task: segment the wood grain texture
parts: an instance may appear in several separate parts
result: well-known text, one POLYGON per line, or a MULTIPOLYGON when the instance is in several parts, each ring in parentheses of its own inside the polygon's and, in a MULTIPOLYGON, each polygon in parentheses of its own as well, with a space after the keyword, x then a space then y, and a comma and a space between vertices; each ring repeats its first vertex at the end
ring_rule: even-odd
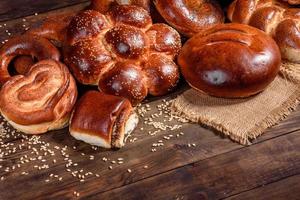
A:
POLYGON ((40 0, 1 0, 0 3, 0 22, 3 21, 10 20, 35 14, 36 13, 40 13, 49 11, 81 3, 88 2, 88 0, 50 0, 52 1, 40 0))
MULTIPOLYGON (((237 150, 247 148, 236 144, 226 139, 222 139, 208 130, 196 125, 186 124, 181 129, 170 132, 164 132, 160 133, 155 136, 148 136, 145 132, 140 130, 142 124, 138 127, 133 136, 139 138, 138 142, 126 144, 126 147, 116 152, 101 149, 96 151, 92 150, 89 145, 77 141, 68 135, 67 131, 59 131, 43 136, 43 140, 46 144, 49 143, 51 147, 56 146, 62 148, 65 146, 69 147, 68 153, 74 162, 78 162, 80 167, 72 167, 71 170, 78 170, 83 168, 87 171, 100 174, 100 178, 95 177, 91 177, 85 180, 84 184, 80 183, 75 179, 66 171, 65 162, 59 154, 49 158, 46 163, 50 163, 50 169, 39 171, 32 169, 36 162, 30 163, 20 170, 2 174, 7 178, 4 183, 0 185, 0 191, 8 191, 10 187, 14 187, 16 192, 12 193, 0 193, 0 198, 11 199, 17 198, 21 194, 24 199, 36 198, 39 199, 44 199, 49 196, 50 199, 60 199, 66 197, 72 197, 72 191, 80 191, 82 195, 93 195, 97 193, 106 191, 142 180, 198 161, 204 161, 212 159, 216 156, 224 155, 226 157, 227 153, 233 151, 236 157, 243 157, 244 153, 237 150), (183 131, 186 135, 165 142, 164 147, 158 148, 157 152, 150 152, 151 145, 159 140, 163 140, 163 136, 171 134, 176 134, 183 131), (58 174, 64 179, 63 183, 52 182, 48 183, 43 182, 50 174, 58 174), (125 158, 126 162, 121 165, 113 165, 109 162, 102 162, 102 157, 106 157, 113 161, 120 157, 125 158), (30 173, 26 176, 20 176, 20 172, 24 170, 30 173), (196 147, 188 147, 188 143, 196 143, 196 147), (95 156, 95 160, 88 160, 89 155, 95 156), (26 193, 27 187, 31 187, 31 193, 26 193), (59 161, 55 164, 51 164, 52 159, 59 161), (131 169, 133 173, 128 173, 126 169, 131 169), (107 169, 109 165, 113 166, 112 170, 107 169), (75 150, 69 149, 74 146, 78 147, 75 150), (83 152, 87 156, 80 156, 83 152), (148 169, 143 168, 148 165, 148 169)), ((30 155, 31 151, 27 149, 13 155, 4 159, 3 168, 18 163, 20 156, 30 155)), ((261 137, 257 143, 264 143, 265 140, 270 140, 275 137, 285 134, 281 132, 276 134, 267 134, 261 137)), ((160 101, 151 102, 151 107, 155 107, 160 101)), ((222 168, 218 168, 218 173, 222 173, 222 168)), ((173 176, 175 177, 179 176, 181 172, 173 176)), ((245 174, 240 171, 241 175, 245 174)), ((255 148, 255 144, 251 148, 255 148)), ((243 163, 243 159, 239 162, 243 163)))
MULTIPOLYGON (((249 194, 252 189, 259 191, 260 186, 271 184, 279 180, 277 188, 283 188, 280 180, 299 173, 299 149, 300 111, 296 111, 281 123, 270 129, 249 147, 245 147, 232 142, 213 131, 194 124, 182 124, 181 129, 162 131, 153 136, 147 134, 156 130, 153 126, 143 124, 143 119, 132 135, 138 139, 132 143, 128 142, 124 148, 118 151, 107 150, 99 148, 95 150, 88 145, 73 139, 69 134, 67 129, 56 131, 44 135, 36 142, 17 133, 14 137, 4 138, 1 142, 7 147, 0 149, 0 177, 4 177, 4 181, 0 181, 0 199, 54 199, 74 199, 74 191, 80 192, 81 198, 92 197, 99 199, 105 198, 112 199, 149 199, 156 197, 160 199, 204 199, 210 197, 215 198, 238 197, 238 194, 253 197, 249 194), (81 175, 91 171, 94 175, 87 175, 84 182, 80 182, 78 178, 72 176, 71 172, 82 170, 81 175), (156 148, 157 152, 151 152, 152 145, 160 140, 164 140, 164 146, 156 148), (124 164, 111 164, 119 158, 124 158, 124 164), (61 178, 61 182, 56 178, 50 178, 51 173, 61 178), (49 168, 38 169, 42 164, 49 165, 49 168), (70 160, 77 165, 66 167, 70 160), (174 136, 169 141, 163 138, 170 135, 174 136), (174 137, 181 132, 185 132, 184 136, 174 137), (102 161, 103 157, 109 158, 107 162, 102 161), (46 149, 54 151, 52 156, 46 149), (195 142, 195 147, 188 146, 195 142), (23 171, 29 175, 22 175, 23 171), (145 188, 151 186, 153 190, 145 188), (126 170, 131 169, 131 174, 126 170), (17 167, 21 162, 25 163, 17 167), (109 170, 110 165, 113 169, 109 170)), ((52 4, 49 10, 64 7, 75 2, 79 4, 33 16, 25 17, 25 21, 21 19, 16 19, 1 23, 0 34, 0 42, 14 35, 24 32, 25 28, 41 22, 45 17, 68 12, 76 12, 86 7, 90 3, 83 1, 39 1, 27 0, 22 3, 36 5, 40 3, 44 5, 52 4)), ((169 100, 187 88, 184 86, 174 93, 160 98, 150 98, 149 104, 152 110, 147 113, 148 116, 158 112, 154 109, 162 103, 163 98, 169 100)), ((155 120, 163 122, 166 118, 162 115, 155 120)), ((272 194, 279 194, 270 187, 267 191, 272 194)), ((166 122, 170 125, 176 125, 178 121, 166 122)), ((80 88, 81 92, 91 88, 80 88)), ((21 14, 15 14, 19 17, 28 16, 21 14)), ((5 0, 2 2, 10 2, 15 5, 12 1, 5 0)))
POLYGON ((300 175, 295 175, 273 183, 250 190, 228 198, 225 199, 228 200, 254 200, 252 199, 259 200, 271 199, 282 200, 287 200, 285 199, 295 200, 300 199, 299 193, 300 189, 300 175))
POLYGON ((300 145, 299 147, 300 138, 299 131, 291 134, 249 147, 222 155, 173 170, 157 176, 104 193, 95 196, 90 196, 91 199, 104 199, 109 198, 114 199, 120 197, 123 199, 211 199, 218 199, 233 195, 247 190, 274 182, 286 177, 296 175, 300 173, 300 145))

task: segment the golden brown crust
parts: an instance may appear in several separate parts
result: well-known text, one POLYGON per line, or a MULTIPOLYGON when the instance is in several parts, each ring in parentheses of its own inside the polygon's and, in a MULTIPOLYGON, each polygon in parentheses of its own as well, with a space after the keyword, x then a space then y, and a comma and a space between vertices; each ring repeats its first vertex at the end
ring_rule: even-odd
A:
POLYGON ((68 66, 78 81, 84 84, 88 84, 97 85, 99 80, 99 76, 112 64, 113 58, 109 52, 104 48, 100 45, 99 45, 93 40, 86 40, 77 43, 71 46, 66 46, 64 49, 64 54, 68 56, 65 57, 65 62, 68 66))
POLYGON ((230 6, 228 12, 228 17, 232 22, 248 24, 264 31, 268 34, 274 38, 280 47, 281 52, 283 58, 293 62, 300 62, 300 56, 299 58, 300 49, 297 43, 299 43, 300 39, 300 31, 299 27, 300 21, 300 8, 290 8, 289 5, 277 0, 235 0, 230 6))
POLYGON ((141 28, 147 28, 152 22, 151 16, 149 14, 146 10, 140 7, 133 6, 129 6, 123 5, 125 6, 116 6, 112 9, 108 13, 112 21, 117 25, 120 23, 121 24, 125 24, 136 27, 141 28))
POLYGON ((143 69, 146 74, 148 86, 149 88, 149 94, 156 96, 163 95, 168 93, 173 89, 174 89, 178 82, 180 74, 177 65, 170 59, 169 59, 165 56, 164 56, 157 54, 152 54, 149 58, 143 69))
POLYGON ((185 43, 179 56, 178 61, 182 72, 188 83, 193 87, 199 90, 214 96, 231 98, 252 96, 263 90, 273 81, 279 70, 281 59, 279 50, 276 44, 272 38, 267 36, 264 32, 246 25, 238 24, 225 24, 213 27, 196 35, 185 43))
POLYGON ((79 42, 88 38, 93 38, 100 34, 107 29, 110 28, 110 24, 107 19, 106 16, 96 11, 92 10, 87 10, 81 12, 74 17, 73 18, 70 23, 67 29, 67 44, 69 45, 73 45, 78 42, 79 42))
POLYGON ((6 43, 4 44, 0 50, 0 56, 1 60, 0 65, 0 84, 4 84, 11 77, 7 69, 11 61, 16 57, 22 55, 26 55, 34 57, 38 60, 51 59, 59 61, 60 57, 60 53, 55 46, 50 43, 47 39, 41 37, 26 35, 18 36, 11 39, 6 43))
POLYGON ((150 27, 146 33, 149 39, 150 43, 150 48, 151 52, 155 52, 158 53, 160 52, 171 56, 172 60, 178 53, 181 48, 181 39, 179 35, 174 29, 169 26, 165 24, 159 23, 157 23, 150 27))
POLYGON ((154 3, 158 11, 165 20, 178 31, 186 36, 190 37, 202 30, 208 28, 217 24, 224 23, 224 15, 222 10, 220 6, 216 1, 212 0, 155 0, 154 3))
POLYGON ((70 114, 77 98, 77 89, 75 81, 69 72, 66 66, 59 62, 52 60, 43 60, 32 66, 25 76, 23 75, 18 75, 11 78, 2 88, 0 94, 0 107, 1 113, 10 121, 21 126, 46 125, 40 129, 32 133, 40 133, 47 132, 50 127, 56 127, 56 123, 61 122, 62 119, 66 119, 70 114))
POLYGON ((150 0, 130 0, 126 1, 118 0, 92 0, 91 3, 91 7, 92 9, 100 12, 105 14, 106 13, 111 10, 112 6, 121 5, 133 5, 141 7, 149 12, 150 12, 150 0))
POLYGON ((300 5, 300 0, 281 0, 288 3, 292 5, 300 5))
POLYGON ((144 73, 139 67, 131 63, 120 62, 116 64, 113 68, 105 73, 101 77, 99 81, 99 90, 109 94, 113 94, 115 95, 124 97, 130 100, 132 104, 136 104, 144 99, 147 95, 148 91, 147 84, 144 73))
MULTIPOLYGON (((98 85, 101 90, 109 93, 126 97, 130 99, 132 103, 136 103, 144 99, 147 95, 148 88, 151 86, 154 91, 155 84, 148 85, 147 76, 148 73, 143 72, 152 54, 163 57, 163 62, 172 63, 173 68, 178 66, 173 62, 181 47, 180 35, 172 28, 164 24, 157 24, 153 25, 149 13, 140 7, 129 5, 117 5, 108 11, 105 15, 93 10, 84 11, 75 16, 71 22, 68 28, 67 40, 68 44, 64 47, 64 59, 78 81, 84 84, 94 85, 98 85), (140 72, 137 82, 141 83, 140 89, 138 85, 128 85, 125 79, 132 84, 136 83, 130 80, 128 76, 118 74, 122 72, 121 65, 125 70, 134 70, 140 72), (123 87, 122 92, 117 92, 109 83, 111 78, 116 76, 122 77, 119 81, 120 87, 123 87)), ((170 77, 162 73, 157 73, 162 80, 166 78, 163 93, 174 88, 178 80, 169 81, 170 77)), ((159 71, 162 66, 160 62, 152 62, 151 68, 159 71)), ((177 75, 172 78, 179 78, 177 75)), ((160 94, 156 92, 152 94, 160 94)))
POLYGON ((124 134, 124 129, 125 123, 129 116, 133 110, 131 105, 129 101, 124 98, 119 97, 105 94, 100 92, 94 91, 89 91, 81 97, 76 106, 72 115, 70 126, 70 132, 75 132, 99 137, 103 139, 106 143, 111 144, 112 142, 113 128, 116 124, 119 128, 117 135, 118 134, 124 134))
POLYGON ((66 37, 66 29, 74 15, 74 13, 70 13, 66 14, 62 14, 49 17, 42 21, 42 22, 35 24, 35 26, 29 29, 25 34, 29 34, 39 36, 50 40, 53 41, 56 46, 60 46, 61 47, 65 41, 66 37))

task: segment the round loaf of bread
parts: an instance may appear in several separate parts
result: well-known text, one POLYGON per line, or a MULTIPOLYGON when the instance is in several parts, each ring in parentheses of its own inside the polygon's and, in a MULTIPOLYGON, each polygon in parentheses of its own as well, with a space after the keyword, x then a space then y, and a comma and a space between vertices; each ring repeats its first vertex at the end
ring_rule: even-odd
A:
POLYGON ((181 68, 183 75, 187 81, 193 88, 213 96, 229 98, 236 98, 247 97, 258 93, 265 89, 275 78, 279 71, 281 60, 280 51, 274 40, 263 32, 247 25, 237 24, 222 24, 199 33, 186 42, 181 51, 178 58, 178 62, 181 68))

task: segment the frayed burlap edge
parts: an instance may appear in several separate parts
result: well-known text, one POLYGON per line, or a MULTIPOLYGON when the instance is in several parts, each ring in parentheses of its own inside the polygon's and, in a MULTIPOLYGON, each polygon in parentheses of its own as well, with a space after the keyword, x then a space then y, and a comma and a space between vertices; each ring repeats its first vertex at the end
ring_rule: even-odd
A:
POLYGON ((180 95, 172 102, 171 108, 172 114, 188 119, 192 122, 201 124, 212 128, 218 131, 233 140, 243 145, 250 145, 252 140, 263 134, 266 129, 273 126, 284 119, 292 112, 296 109, 299 104, 300 100, 300 64, 288 63, 283 63, 280 71, 280 75, 285 79, 295 84, 299 85, 299 89, 292 95, 290 97, 285 103, 271 112, 270 115, 263 120, 259 124, 255 125, 253 129, 249 131, 247 135, 244 134, 239 136, 235 134, 226 128, 221 124, 216 123, 212 120, 209 120, 199 115, 196 116, 195 113, 190 113, 191 104, 186 102, 180 95))

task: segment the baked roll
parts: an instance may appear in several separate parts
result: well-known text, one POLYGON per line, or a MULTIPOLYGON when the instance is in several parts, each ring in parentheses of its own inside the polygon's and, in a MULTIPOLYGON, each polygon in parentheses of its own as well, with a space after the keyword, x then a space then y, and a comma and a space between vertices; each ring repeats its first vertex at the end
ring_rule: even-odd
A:
POLYGON ((156 8, 162 17, 173 27, 178 31, 184 35, 190 37, 202 30, 224 22, 225 19, 224 14, 218 2, 214 0, 154 0, 154 5, 155 3, 156 8))
POLYGON ((241 24, 223 24, 211 28, 197 34, 186 42, 181 51, 178 58, 178 62, 181 68, 183 75, 188 83, 197 90, 216 97, 235 98, 247 97, 258 93, 264 90, 274 79, 279 71, 281 60, 280 52, 274 40, 263 32, 250 26, 241 24))
MULTIPOLYGON (((12 60, 16 57, 20 56, 24 56, 24 55, 33 57, 40 61, 40 60, 51 59, 59 61, 60 57, 60 53, 56 47, 48 40, 44 38, 36 36, 26 35, 18 36, 11 39, 1 47, 0 52, 0 85, 3 84, 11 78, 11 76, 8 71, 8 67, 12 60)), ((26 69, 20 69, 24 71, 26 69)))
POLYGON ((2 115, 13 127, 22 132, 29 134, 41 134, 51 130, 60 129, 68 125, 70 115, 77 97, 77 89, 75 81, 64 64, 53 60, 44 60, 34 64, 25 75, 18 75, 13 77, 4 84, 0 92, 0 111, 2 115))
POLYGON ((149 12, 150 12, 150 0, 125 0, 127 1, 121 0, 92 0, 91 3, 91 9, 96 10, 102 13, 105 13, 109 11, 113 6, 120 5, 133 5, 138 6, 143 8, 149 12))
POLYGON ((134 130, 138 123, 138 117, 135 113, 130 103, 127 99, 120 97, 105 94, 100 92, 94 91, 89 91, 81 97, 76 106, 74 110, 71 118, 69 130, 71 135, 75 138, 83 141, 90 144, 106 148, 119 148, 123 147, 125 143, 125 139, 126 135, 128 135, 134 130))
POLYGON ((181 41, 179 33, 169 26, 164 24, 152 24, 151 17, 147 11, 140 7, 129 5, 113 6, 106 15, 94 10, 87 10, 80 13, 73 18, 69 25, 67 33, 67 44, 64 48, 64 59, 74 76, 80 83, 88 85, 98 85, 100 90, 109 94, 121 96, 128 98, 134 104, 140 102, 146 97, 149 91, 158 90, 155 92, 149 92, 153 95, 162 95, 172 90, 176 85, 179 79, 179 73, 178 66, 173 62, 181 47, 181 41), (155 56, 156 62, 152 61, 155 56))
POLYGON ((65 42, 66 36, 66 29, 74 15, 76 14, 72 13, 68 13, 66 14, 60 14, 45 18, 42 22, 36 24, 28 30, 25 34, 35 35, 41 37, 45 38, 49 40, 55 44, 55 46, 62 47, 64 42, 65 42))
POLYGON ((300 5, 300 0, 281 0, 288 3, 291 5, 300 5))
POLYGON ((281 51, 282 57, 288 61, 300 63, 300 8, 290 8, 289 5, 281 1, 275 0, 235 0, 230 6, 228 10, 228 17, 232 22, 248 24, 254 27, 261 29, 269 35, 274 38, 278 45, 281 51))

